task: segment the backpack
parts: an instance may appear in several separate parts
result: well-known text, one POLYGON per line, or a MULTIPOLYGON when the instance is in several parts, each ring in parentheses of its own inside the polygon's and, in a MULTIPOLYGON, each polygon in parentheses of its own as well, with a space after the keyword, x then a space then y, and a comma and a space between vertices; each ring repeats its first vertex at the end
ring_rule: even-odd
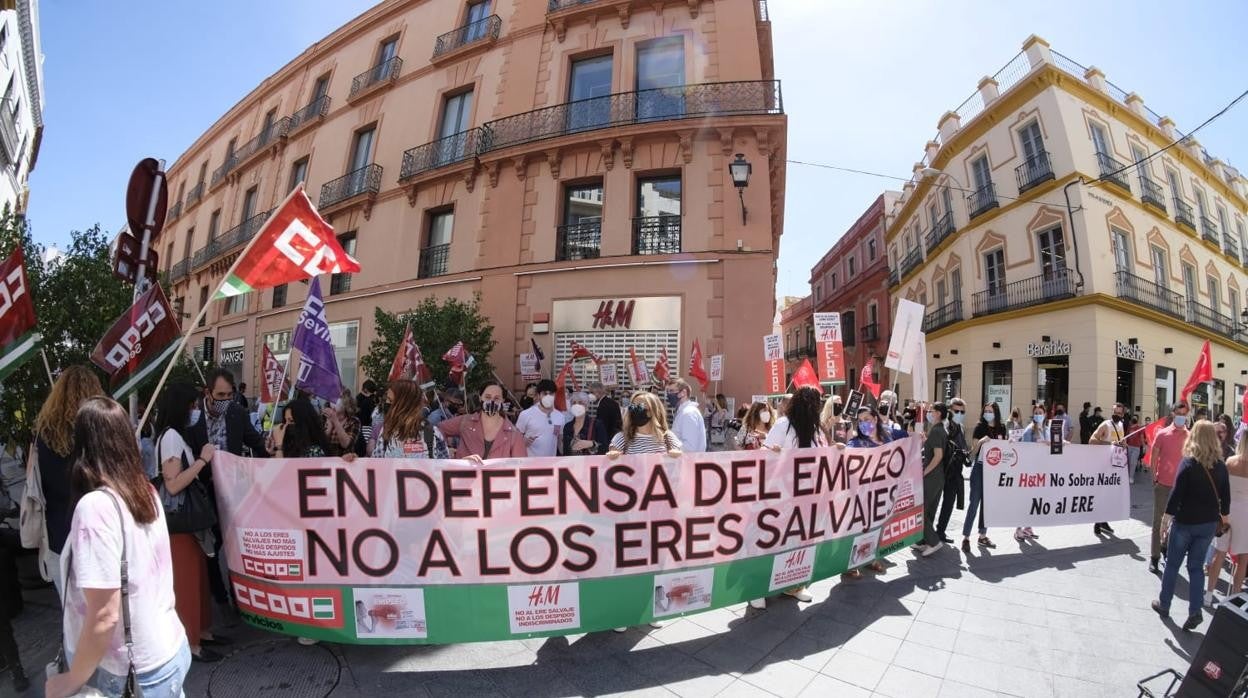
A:
POLYGON ((45 558, 50 549, 46 521, 46 499, 43 492, 38 457, 37 442, 32 442, 28 455, 26 486, 20 504, 19 528, 21 543, 24 548, 39 550, 39 569, 41 577, 46 581, 53 581, 52 571, 45 568, 45 558))

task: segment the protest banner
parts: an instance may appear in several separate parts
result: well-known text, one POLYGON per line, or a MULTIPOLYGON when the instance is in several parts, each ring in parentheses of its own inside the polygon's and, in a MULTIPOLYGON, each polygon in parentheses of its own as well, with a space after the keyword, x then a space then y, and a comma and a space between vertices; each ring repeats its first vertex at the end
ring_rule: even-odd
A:
POLYGON ((918 345, 917 339, 922 330, 925 311, 925 306, 902 298, 898 304, 884 367, 905 373, 912 373, 917 357, 918 345))
POLYGON ((122 313, 93 349, 90 360, 109 375, 112 394, 115 399, 121 399, 137 388, 140 383, 164 364, 173 354, 181 331, 175 316, 159 284, 154 284, 139 296, 128 310, 122 313))
POLYGON ((539 360, 536 353, 523 353, 519 355, 521 378, 525 381, 535 381, 541 379, 539 360))
POLYGON ((765 363, 764 382, 768 394, 782 394, 786 387, 784 358, 783 357, 783 341, 780 334, 769 334, 764 337, 764 357, 765 363))
POLYGON ((1034 527, 1124 520, 1130 517, 1130 497, 1125 449, 1110 446, 1076 445, 1066 444, 1060 454, 1051 454, 1049 443, 1021 443, 993 440, 983 445, 984 519, 996 527, 1034 527))
POLYGON ((212 466, 231 581, 242 619, 260 628, 335 642, 389 644, 487 641, 596 631, 740 603, 835 575, 901 549, 918 539, 922 530, 921 438, 917 436, 869 449, 835 448, 667 455, 492 460, 479 467, 463 461, 363 459, 350 464, 335 458, 255 460, 219 453, 212 466))
POLYGON ((710 361, 710 380, 716 382, 723 381, 723 367, 724 355, 720 354, 711 356, 710 361))
POLYGON ((842 333, 839 313, 814 313, 813 318, 816 338, 817 356, 819 372, 825 382, 839 383, 845 381, 845 372, 842 333))
POLYGON ((613 387, 618 385, 617 365, 611 362, 606 362, 598 366, 600 381, 604 387, 613 387))

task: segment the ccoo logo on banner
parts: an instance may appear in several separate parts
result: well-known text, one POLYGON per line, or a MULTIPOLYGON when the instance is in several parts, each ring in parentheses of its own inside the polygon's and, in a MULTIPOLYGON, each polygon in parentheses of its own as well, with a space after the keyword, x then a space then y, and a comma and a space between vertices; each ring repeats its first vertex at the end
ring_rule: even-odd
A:
POLYGON ((109 375, 114 398, 119 399, 135 389, 174 349, 180 334, 179 326, 159 284, 155 284, 137 299, 133 305, 117 319, 92 352, 91 361, 109 375))

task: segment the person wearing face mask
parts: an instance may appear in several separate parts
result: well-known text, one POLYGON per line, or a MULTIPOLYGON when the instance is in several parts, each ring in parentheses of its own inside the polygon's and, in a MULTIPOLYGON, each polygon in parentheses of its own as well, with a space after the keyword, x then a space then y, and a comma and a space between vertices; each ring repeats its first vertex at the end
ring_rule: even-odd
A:
POLYGON ((923 452, 924 532, 922 541, 911 549, 922 557, 929 557, 941 549, 944 545, 942 538, 936 531, 936 526, 941 498, 945 488, 945 454, 949 447, 949 440, 947 427, 948 407, 941 402, 929 406, 926 413, 927 429, 923 452))
POLYGON ((738 446, 743 450, 756 450, 761 448, 775 416, 767 402, 754 402, 750 406, 743 420, 741 429, 738 435, 738 446))
MULTIPOLYGON (((1048 432, 1046 428, 1047 416, 1043 403, 1038 402, 1033 405, 1031 422, 1025 428, 1020 441, 1028 443, 1043 443, 1048 441, 1048 432)), ((1030 527, 1017 527, 1014 533, 1014 539, 1019 542, 1026 540, 1033 540, 1039 537, 1030 527)))
POLYGON ((692 392, 690 386, 682 379, 677 378, 668 382, 666 386, 667 407, 673 415, 672 430, 681 442, 685 452, 694 453, 706 452, 707 445, 706 423, 695 401, 691 400, 692 392))
POLYGON ((1069 417, 1063 404, 1057 403, 1054 408, 1053 419, 1062 420, 1063 424, 1063 438, 1065 442, 1070 442, 1073 432, 1073 420, 1069 417))
POLYGON ((593 411, 593 415, 602 425, 608 441, 622 429, 622 415, 619 403, 609 395, 604 385, 600 381, 589 382, 588 389, 590 394, 596 402, 593 411))
POLYGON ((948 524, 955 506, 959 509, 965 508, 965 492, 963 468, 971 464, 964 427, 967 408, 964 400, 956 397, 951 400, 949 410, 949 420, 946 426, 948 440, 945 458, 945 471, 946 479, 937 531, 943 543, 953 543, 946 533, 948 524))
POLYGON ((588 409, 590 398, 586 393, 579 392, 573 394, 571 398, 570 412, 572 419, 563 427, 562 443, 564 455, 602 455, 606 453, 609 442, 604 425, 597 418, 589 416, 588 409))
POLYGON ((567 420, 563 413, 555 409, 555 394, 558 388, 552 379, 543 379, 536 384, 537 400, 534 405, 523 411, 516 422, 517 429, 524 435, 528 450, 528 457, 555 457, 559 449, 563 428, 567 420))
POLYGON ((884 444, 891 440, 890 430, 884 424, 883 420, 875 411, 868 407, 860 407, 856 416, 856 420, 853 425, 854 431, 853 437, 849 439, 846 445, 855 448, 871 448, 884 444))
POLYGON ((969 504, 964 519, 961 549, 964 554, 970 555, 970 532, 978 513, 978 547, 992 549, 996 547, 988 537, 983 508, 983 449, 989 440, 1008 440, 1008 431, 1006 425, 1002 424, 999 406, 994 402, 984 406, 983 414, 972 435, 973 447, 970 455, 973 463, 970 478, 969 504))
POLYGON ((1022 422, 1021 413, 1019 408, 1015 407, 1012 412, 1010 420, 1007 427, 1008 430, 1013 430, 1024 429, 1027 425, 1022 422))
POLYGON ((885 440, 895 440, 904 438, 909 435, 902 425, 895 420, 897 399, 895 393, 890 390, 886 390, 881 393, 879 401, 878 416, 888 438, 885 440))
POLYGON ((484 384, 480 392, 481 408, 479 412, 445 419, 438 427, 444 436, 458 441, 454 454, 455 458, 466 459, 479 464, 489 458, 520 458, 528 456, 528 449, 522 434, 503 414, 504 396, 503 386, 497 382, 491 381, 484 384))
POLYGON ((845 427, 845 422, 842 418, 842 402, 839 395, 833 395, 825 401, 820 414, 820 426, 828 443, 845 443, 848 438, 845 427))
MULTIPOLYGON (((1089 445, 1110 445, 1114 448, 1126 449, 1125 437, 1126 433, 1126 407, 1121 403, 1115 403, 1112 408, 1111 419, 1099 423, 1089 440, 1089 445)), ((1094 532, 1097 536, 1102 533, 1111 534, 1115 531, 1107 522, 1100 522, 1094 525, 1094 532)))
MULTIPOLYGON (((1084 402, 1082 410, 1078 418, 1080 429, 1080 444, 1087 444, 1098 424, 1094 421, 1094 414, 1091 402, 1084 402)), ((1099 417, 1100 408, 1098 406, 1097 411, 1099 417)), ((1102 417, 1100 421, 1104 421, 1102 417)))
POLYGON ((1171 408, 1170 424, 1156 429, 1150 448, 1150 462, 1153 470, 1154 492, 1149 570, 1154 574, 1160 573, 1159 561, 1164 547, 1163 531, 1168 531, 1168 526, 1164 524, 1165 509, 1174 485, 1179 465, 1183 458, 1183 448, 1188 436, 1188 423, 1190 407, 1186 401, 1180 401, 1171 408))

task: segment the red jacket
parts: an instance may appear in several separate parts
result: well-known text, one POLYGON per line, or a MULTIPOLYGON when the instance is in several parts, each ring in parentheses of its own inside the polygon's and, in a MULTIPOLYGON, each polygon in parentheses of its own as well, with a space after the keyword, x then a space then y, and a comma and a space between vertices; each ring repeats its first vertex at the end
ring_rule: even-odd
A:
MULTIPOLYGON (((453 457, 462 459, 470 455, 476 455, 486 459, 484 432, 481 415, 474 413, 444 420, 437 425, 444 437, 454 437, 458 439, 458 443, 453 457)), ((523 434, 507 419, 503 417, 503 425, 494 439, 488 458, 492 459, 503 458, 518 458, 527 457, 527 445, 523 434)))

